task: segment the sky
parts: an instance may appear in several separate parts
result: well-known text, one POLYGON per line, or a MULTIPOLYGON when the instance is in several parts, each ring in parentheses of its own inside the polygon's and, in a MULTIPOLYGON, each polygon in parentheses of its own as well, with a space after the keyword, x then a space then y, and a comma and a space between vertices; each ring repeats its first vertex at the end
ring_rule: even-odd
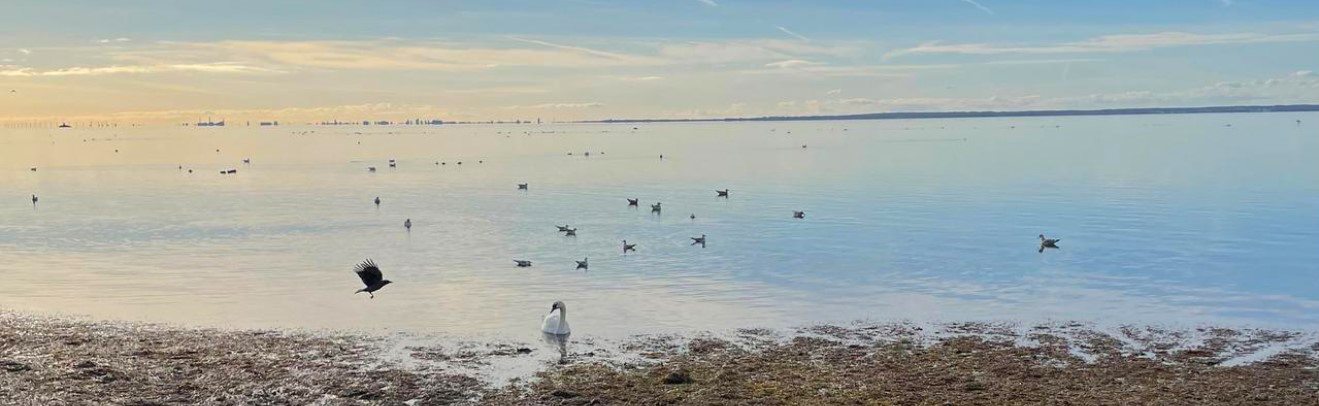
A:
POLYGON ((140 123, 177 123, 210 116, 232 120, 303 121, 429 118, 460 120, 663 118, 835 114, 900 111, 1003 110, 1319 103, 1319 5, 1312 0, 903 0, 773 1, 700 0, 358 1, 303 0, 157 1, 5 0, 0 30, 0 121, 93 120, 140 123))

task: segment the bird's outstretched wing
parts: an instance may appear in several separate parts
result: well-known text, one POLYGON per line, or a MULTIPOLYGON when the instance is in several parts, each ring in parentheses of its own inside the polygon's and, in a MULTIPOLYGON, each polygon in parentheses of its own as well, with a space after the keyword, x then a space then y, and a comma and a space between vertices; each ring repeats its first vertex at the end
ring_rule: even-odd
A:
POLYGON ((372 286, 380 282, 383 278, 382 272, 372 260, 368 259, 363 262, 355 266, 354 271, 366 286, 372 286))

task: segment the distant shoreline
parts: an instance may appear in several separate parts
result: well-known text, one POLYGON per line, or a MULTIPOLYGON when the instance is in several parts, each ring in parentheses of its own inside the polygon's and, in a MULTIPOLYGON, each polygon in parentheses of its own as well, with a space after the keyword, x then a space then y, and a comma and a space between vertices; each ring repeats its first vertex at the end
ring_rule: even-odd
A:
POLYGON ((878 120, 911 119, 968 118, 1017 117, 1097 116, 1176 114, 1246 113, 1291 112, 1319 112, 1319 104, 1290 104, 1286 105, 1253 105, 1190 107, 1162 107, 1140 108, 1100 109, 993 111, 900 112, 870 113, 838 115, 789 116, 738 117, 685 119, 614 119, 577 121, 574 123, 653 123, 676 122, 733 122, 756 121, 816 121, 839 120, 878 120))

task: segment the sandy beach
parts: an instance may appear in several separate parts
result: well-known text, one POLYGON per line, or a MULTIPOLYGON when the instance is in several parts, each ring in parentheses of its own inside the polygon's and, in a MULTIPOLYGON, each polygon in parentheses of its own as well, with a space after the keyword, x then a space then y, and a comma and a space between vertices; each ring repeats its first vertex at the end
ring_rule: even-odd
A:
POLYGON ((565 357, 536 344, 425 342, 414 338, 405 346, 398 338, 295 332, 203 329, 59 319, 4 312, 0 318, 0 404, 106 404, 129 405, 237 404, 387 405, 474 404, 544 405, 601 404, 867 404, 896 405, 1033 404, 1294 405, 1319 403, 1319 344, 1314 333, 1243 329, 1202 328, 1178 330, 1131 326, 1099 330, 1078 322, 1031 325, 980 323, 860 323, 844 326, 820 326, 784 331, 745 329, 718 334, 639 336, 617 341, 586 339, 573 343, 565 357), (481 367, 519 361, 536 366, 528 375, 495 382, 480 372, 481 367))

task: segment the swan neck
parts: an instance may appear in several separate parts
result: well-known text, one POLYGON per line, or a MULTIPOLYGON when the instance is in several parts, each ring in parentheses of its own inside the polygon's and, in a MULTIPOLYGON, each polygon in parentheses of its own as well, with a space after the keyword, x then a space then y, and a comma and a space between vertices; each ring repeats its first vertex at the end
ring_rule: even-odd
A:
POLYGON ((559 310, 560 312, 559 323, 557 327, 558 331, 562 332, 566 324, 566 307, 560 307, 559 310))

